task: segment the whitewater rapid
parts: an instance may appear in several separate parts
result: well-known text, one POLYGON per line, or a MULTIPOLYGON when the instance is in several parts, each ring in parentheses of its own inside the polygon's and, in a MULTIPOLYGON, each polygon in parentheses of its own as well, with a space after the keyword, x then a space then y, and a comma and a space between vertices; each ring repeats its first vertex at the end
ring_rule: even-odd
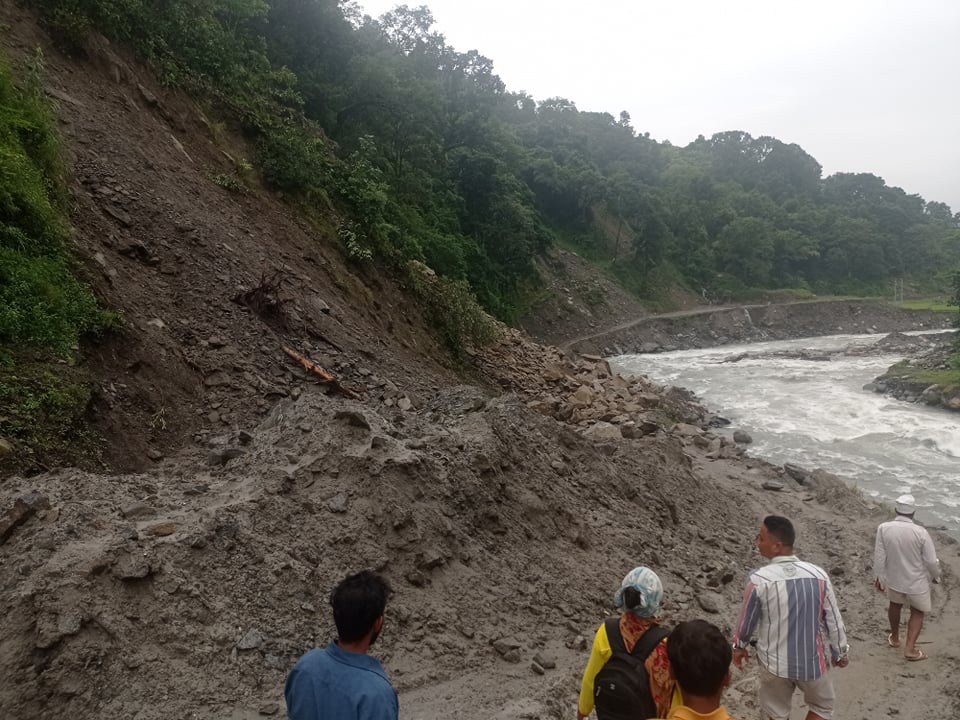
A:
POLYGON ((724 416, 753 437, 750 454, 775 463, 793 463, 809 469, 822 468, 850 479, 867 494, 888 501, 907 491, 916 494, 919 518, 928 526, 945 526, 955 534, 960 530, 960 413, 894 400, 861 388, 901 358, 897 355, 862 357, 839 356, 829 361, 751 357, 735 362, 722 362, 737 354, 803 349, 827 351, 877 342, 879 335, 839 335, 658 354, 626 355, 610 358, 611 365, 623 374, 644 374, 659 382, 683 387, 695 392, 711 411, 724 416))

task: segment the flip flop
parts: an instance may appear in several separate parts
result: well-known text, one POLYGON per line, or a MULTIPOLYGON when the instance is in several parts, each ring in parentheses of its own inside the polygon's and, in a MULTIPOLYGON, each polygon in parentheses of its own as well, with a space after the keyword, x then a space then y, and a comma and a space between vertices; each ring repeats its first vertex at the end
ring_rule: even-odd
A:
POLYGON ((906 655, 904 656, 907 661, 920 661, 928 659, 928 657, 922 650, 918 649, 917 650, 915 655, 906 655))
POLYGON ((887 641, 889 647, 896 648, 900 646, 900 645, 899 641, 894 642, 892 638, 892 633, 887 635, 887 641))

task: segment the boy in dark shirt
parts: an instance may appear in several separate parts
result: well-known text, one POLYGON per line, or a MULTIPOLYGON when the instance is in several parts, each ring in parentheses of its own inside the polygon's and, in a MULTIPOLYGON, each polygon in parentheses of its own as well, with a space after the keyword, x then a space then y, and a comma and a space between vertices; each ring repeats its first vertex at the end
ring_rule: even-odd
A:
POLYGON ((667 639, 667 652, 673 674, 681 691, 683 704, 672 707, 667 716, 668 720, 732 720, 720 703, 722 692, 731 680, 730 667, 732 656, 732 647, 717 627, 703 620, 692 620, 679 623, 667 639))

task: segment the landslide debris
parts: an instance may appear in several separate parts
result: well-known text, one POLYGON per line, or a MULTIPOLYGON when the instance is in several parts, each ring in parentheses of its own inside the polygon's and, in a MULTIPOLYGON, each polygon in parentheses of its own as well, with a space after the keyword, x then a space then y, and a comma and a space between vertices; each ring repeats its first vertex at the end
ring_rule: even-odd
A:
MULTIPOLYGON (((491 397, 475 386, 440 387, 405 410, 387 401, 357 402, 312 386, 297 399, 281 399, 257 428, 210 437, 208 449, 186 449, 146 473, 105 477, 68 469, 5 482, 0 490, 0 509, 16 504, 31 492, 44 498, 0 547, 1 674, 0 706, 7 716, 59 718, 204 716, 207 709, 262 708, 277 703, 285 674, 300 653, 332 634, 325 596, 340 575, 352 568, 371 567, 386 573, 396 589, 384 651, 401 691, 487 667, 506 646, 499 640, 519 635, 527 640, 502 652, 507 661, 555 651, 553 640, 579 647, 606 598, 611 576, 642 557, 669 578, 675 607, 691 607, 702 590, 726 587, 730 559, 749 552, 743 538, 721 528, 738 513, 736 501, 694 475, 680 436, 661 431, 636 437, 591 437, 529 408, 512 394, 491 397), (700 532, 713 538, 711 546, 697 551, 688 545, 700 532), (543 607, 559 608, 544 618, 543 607)), ((613 376, 596 402, 619 402, 625 380, 613 376)), ((603 374, 603 362, 566 365, 567 373, 603 374)), ((688 402, 688 416, 702 411, 688 402)))

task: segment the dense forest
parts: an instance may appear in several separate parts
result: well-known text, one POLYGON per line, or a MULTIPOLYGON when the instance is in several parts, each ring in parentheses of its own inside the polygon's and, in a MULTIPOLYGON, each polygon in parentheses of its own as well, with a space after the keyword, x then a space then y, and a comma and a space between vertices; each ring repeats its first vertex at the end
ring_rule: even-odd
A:
MULTIPOLYGON (((252 164, 265 183, 317 217, 336 218, 336 233, 345 253, 357 263, 376 261, 400 271, 412 259, 433 267, 452 292, 472 292, 484 308, 506 321, 515 318, 536 286, 535 256, 553 244, 564 243, 607 267, 640 296, 653 300, 675 285, 708 299, 743 297, 758 289, 867 294, 887 291, 894 277, 921 291, 950 287, 949 270, 960 264, 960 218, 946 205, 891 186, 870 173, 841 173, 823 178, 820 163, 796 144, 733 130, 677 147, 642 133, 643 118, 579 110, 572 99, 538 99, 507 89, 494 71, 494 62, 475 51, 456 51, 436 32, 429 8, 401 6, 377 19, 362 15, 355 3, 327 0, 28 0, 63 45, 81 53, 88 33, 96 30, 131 47, 168 83, 207 99, 256 144, 252 164)), ((240 161, 235 175, 219 181, 241 192, 249 181, 249 164, 240 161)))

